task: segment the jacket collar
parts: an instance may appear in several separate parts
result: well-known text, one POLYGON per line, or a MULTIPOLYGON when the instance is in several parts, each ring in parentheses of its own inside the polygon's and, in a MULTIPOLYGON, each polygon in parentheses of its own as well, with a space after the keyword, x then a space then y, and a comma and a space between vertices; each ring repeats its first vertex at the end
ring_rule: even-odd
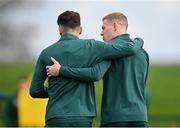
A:
POLYGON ((124 40, 129 40, 130 39, 130 35, 127 33, 125 34, 123 34, 118 36, 111 40, 119 39, 124 40))
POLYGON ((79 37, 69 33, 64 33, 66 34, 62 35, 59 41, 68 40, 80 39, 79 38, 79 37))

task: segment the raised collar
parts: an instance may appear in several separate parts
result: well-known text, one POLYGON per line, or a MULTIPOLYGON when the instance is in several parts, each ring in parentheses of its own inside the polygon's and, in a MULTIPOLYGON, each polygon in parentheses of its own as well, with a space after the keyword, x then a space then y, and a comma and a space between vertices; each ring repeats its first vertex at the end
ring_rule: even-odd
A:
POLYGON ((123 34, 118 36, 113 39, 113 40, 118 39, 125 40, 129 40, 130 36, 127 32, 126 34, 123 34))
POLYGON ((72 35, 74 34, 67 33, 62 36, 61 37, 59 41, 68 40, 80 39, 77 37, 79 36, 72 35))

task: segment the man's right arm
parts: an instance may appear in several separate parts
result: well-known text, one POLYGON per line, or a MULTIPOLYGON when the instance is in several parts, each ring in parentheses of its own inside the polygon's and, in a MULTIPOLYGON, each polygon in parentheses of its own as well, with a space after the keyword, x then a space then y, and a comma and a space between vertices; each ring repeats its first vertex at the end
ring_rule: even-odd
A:
POLYGON ((50 75, 55 76, 55 72, 52 71, 57 71, 58 69, 59 73, 56 72, 56 77, 57 75, 66 77, 82 81, 97 81, 101 79, 104 75, 110 66, 111 65, 111 61, 109 60, 104 61, 106 60, 103 61, 99 63, 98 63, 92 67, 82 68, 74 68, 63 66, 57 66, 58 64, 60 65, 56 60, 56 64, 53 65, 48 67, 47 74, 50 75), (58 68, 61 67, 60 69, 58 68))
POLYGON ((104 75, 110 66, 111 62, 109 59, 109 61, 105 60, 107 61, 103 61, 99 63, 92 67, 84 68, 74 68, 66 67, 62 66, 59 73, 61 77, 62 76, 63 76, 71 78, 78 80, 87 81, 97 81, 101 79, 104 75))
POLYGON ((31 84, 30 89, 30 95, 34 98, 48 98, 48 94, 45 88, 44 83, 47 77, 46 72, 46 67, 44 63, 43 64, 42 54, 41 52, 41 55, 40 55, 36 64, 35 70, 31 84))

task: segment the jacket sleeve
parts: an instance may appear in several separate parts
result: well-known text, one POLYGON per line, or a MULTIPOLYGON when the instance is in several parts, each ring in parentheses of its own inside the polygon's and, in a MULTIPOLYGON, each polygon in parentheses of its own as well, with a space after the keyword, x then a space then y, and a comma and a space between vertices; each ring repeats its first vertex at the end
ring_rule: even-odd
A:
POLYGON ((103 43, 99 41, 95 41, 93 45, 95 46, 93 47, 95 51, 93 51, 97 54, 95 54, 97 59, 98 60, 100 61, 104 59, 114 59, 122 57, 129 56, 134 54, 139 50, 141 49, 144 43, 144 41, 140 38, 135 38, 137 39, 124 43, 103 43))
POLYGON ((94 67, 82 68, 74 68, 62 66, 60 70, 60 76, 62 76, 66 77, 71 78, 82 81, 97 81, 101 79, 104 75, 110 66, 111 65, 111 61, 109 60, 105 60, 101 62, 96 64, 94 67))
POLYGON ((36 98, 48 98, 48 94, 46 90, 45 89, 44 83, 47 77, 46 73, 45 64, 43 62, 43 55, 42 53, 44 52, 42 52, 37 61, 33 77, 30 88, 30 93, 31 97, 36 98))

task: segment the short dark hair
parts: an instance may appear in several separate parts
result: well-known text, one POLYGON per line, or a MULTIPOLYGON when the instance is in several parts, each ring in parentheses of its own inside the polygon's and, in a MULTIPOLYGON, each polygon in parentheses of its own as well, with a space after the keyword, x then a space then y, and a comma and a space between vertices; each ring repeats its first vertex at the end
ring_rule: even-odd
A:
POLYGON ((66 11, 64 12, 58 16, 57 23, 59 25, 65 26, 73 29, 74 28, 80 26, 81 22, 80 21, 80 16, 78 12, 70 11, 66 11))

